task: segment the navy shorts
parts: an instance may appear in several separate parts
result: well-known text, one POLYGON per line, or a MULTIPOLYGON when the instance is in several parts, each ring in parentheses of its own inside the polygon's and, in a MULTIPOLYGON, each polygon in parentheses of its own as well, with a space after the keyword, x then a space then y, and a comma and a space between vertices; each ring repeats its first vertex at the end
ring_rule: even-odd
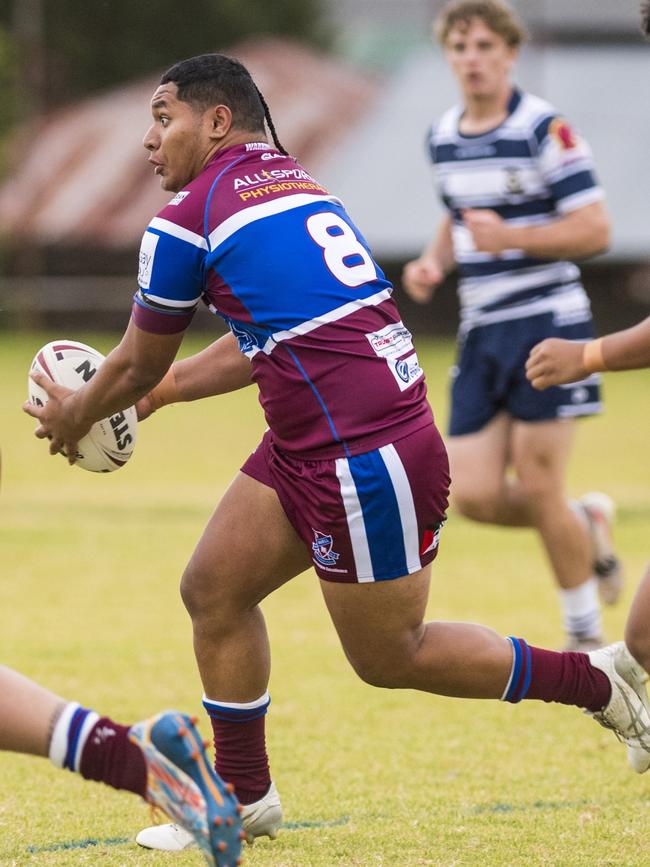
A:
POLYGON ((500 412, 505 411, 515 419, 532 422, 598 414, 602 408, 600 400, 600 377, 597 373, 582 382, 550 387, 544 391, 535 390, 525 376, 525 363, 532 347, 549 336, 573 340, 590 340, 593 336, 592 320, 569 325, 555 326, 552 312, 531 317, 511 320, 477 327, 470 330, 459 343, 457 365, 452 371, 449 434, 454 436, 478 432, 500 412))
POLYGON ((324 580, 350 583, 389 580, 415 572, 432 561, 437 553, 441 527, 444 521, 449 489, 449 471, 446 450, 435 425, 429 425, 377 449, 346 458, 319 460, 297 459, 276 448, 271 432, 267 431, 260 444, 242 467, 242 472, 274 489, 290 522, 307 547, 317 574, 324 580))

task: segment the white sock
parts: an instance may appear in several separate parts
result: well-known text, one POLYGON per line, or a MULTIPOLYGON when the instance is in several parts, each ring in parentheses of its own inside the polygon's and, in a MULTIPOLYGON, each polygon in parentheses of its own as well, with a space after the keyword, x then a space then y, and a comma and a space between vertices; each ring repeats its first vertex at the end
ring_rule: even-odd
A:
POLYGON ((598 596, 598 586, 596 577, 590 577, 586 581, 574 588, 559 590, 559 595, 564 627, 567 634, 583 639, 588 638, 600 637, 602 633, 600 606, 598 596))

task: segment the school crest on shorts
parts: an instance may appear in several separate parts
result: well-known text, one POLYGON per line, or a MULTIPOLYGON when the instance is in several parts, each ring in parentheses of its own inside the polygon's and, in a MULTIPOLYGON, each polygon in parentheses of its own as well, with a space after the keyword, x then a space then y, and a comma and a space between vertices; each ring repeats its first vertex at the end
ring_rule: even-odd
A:
POLYGON ((315 538, 312 544, 312 550, 317 561, 322 565, 331 565, 336 563, 340 555, 332 550, 333 544, 333 536, 323 533, 312 528, 315 538))

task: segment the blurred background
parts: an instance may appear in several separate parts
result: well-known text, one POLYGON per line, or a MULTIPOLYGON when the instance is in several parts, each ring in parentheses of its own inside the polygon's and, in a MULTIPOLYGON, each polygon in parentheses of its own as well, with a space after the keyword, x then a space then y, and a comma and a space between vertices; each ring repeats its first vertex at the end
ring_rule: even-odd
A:
MULTIPOLYGON (((390 278, 395 282, 404 317, 412 330, 451 335, 456 327, 456 293, 443 290, 429 308, 414 307, 398 290, 401 267, 429 238, 441 214, 423 144, 429 123, 458 98, 439 47, 430 41, 431 23, 443 0, 195 0, 157 0, 156 5, 125 0, 0 0, 0 329, 46 328, 72 337, 78 329, 123 328, 128 319, 141 235, 149 220, 168 199, 149 170, 140 141, 149 123, 148 102, 162 71, 180 58, 212 50, 231 54, 247 64, 268 102, 281 140, 306 168, 343 200, 390 278)), ((515 0, 531 34, 518 66, 518 83, 553 102, 592 145, 613 220, 614 238, 610 251, 582 266, 600 332, 630 325, 650 311, 650 163, 650 99, 646 82, 650 50, 638 33, 638 0, 571 0, 515 0)), ((213 317, 202 311, 193 328, 214 327, 213 317)))

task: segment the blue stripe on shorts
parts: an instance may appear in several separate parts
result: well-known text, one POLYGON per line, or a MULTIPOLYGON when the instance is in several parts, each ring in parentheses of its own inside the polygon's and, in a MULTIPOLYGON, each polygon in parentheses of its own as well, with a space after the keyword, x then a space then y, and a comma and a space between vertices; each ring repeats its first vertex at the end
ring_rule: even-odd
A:
POLYGON ((404 575, 408 572, 403 530, 397 501, 392 480, 379 450, 375 450, 370 452, 348 458, 349 469, 356 488, 363 516, 373 572, 376 580, 383 580, 404 575))

